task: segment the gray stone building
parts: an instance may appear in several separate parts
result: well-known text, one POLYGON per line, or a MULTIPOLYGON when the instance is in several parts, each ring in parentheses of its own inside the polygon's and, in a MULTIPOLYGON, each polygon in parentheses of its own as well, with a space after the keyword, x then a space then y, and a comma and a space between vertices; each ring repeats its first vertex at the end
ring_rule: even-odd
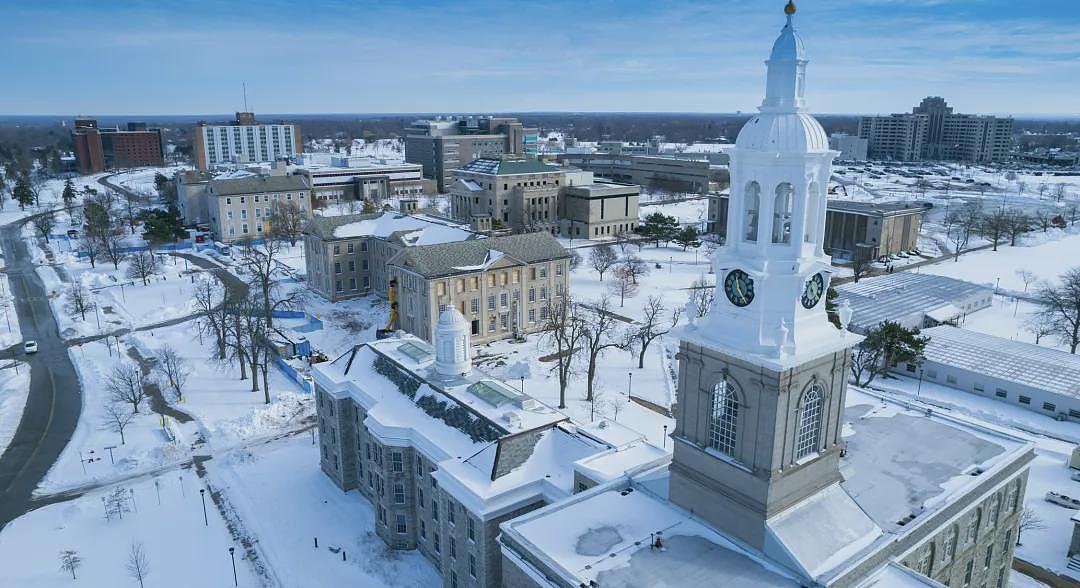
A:
MULTIPOLYGON (((558 200, 559 234, 564 237, 594 239, 608 237, 622 233, 631 233, 639 222, 639 202, 640 186, 636 185, 593 180, 582 183, 573 182, 563 187, 558 200)), ((583 172, 587 179, 592 176, 592 172, 583 172)))
POLYGON ((535 232, 433 245, 403 248, 387 262, 389 276, 398 283, 399 328, 429 341, 433 340, 435 323, 442 310, 448 306, 456 308, 467 320, 472 341, 479 344, 501 339, 515 338, 542 330, 550 305, 560 303, 569 293, 569 252, 547 232, 535 232))
POLYGON ((379 213, 332 216, 315 215, 306 226, 303 239, 308 287, 328 300, 337 301, 373 293, 386 297, 391 277, 389 262, 403 248, 464 241, 483 238, 464 226, 442 218, 422 214, 379 213))
POLYGON ((711 154, 691 153, 664 155, 644 155, 597 153, 569 153, 556 156, 559 163, 595 173, 599 177, 619 182, 636 184, 676 192, 686 192, 703 194, 727 188, 729 177, 726 157, 723 153, 711 154))
POLYGON ((316 206, 337 202, 358 200, 378 203, 392 197, 416 198, 434 193, 435 185, 433 181, 424 179, 422 167, 418 164, 408 163, 375 163, 358 158, 340 157, 331 157, 329 165, 307 161, 311 156, 306 156, 303 164, 292 166, 291 173, 307 177, 312 186, 316 206))
POLYGON ((603 483, 630 470, 665 463, 668 453, 646 442, 641 436, 611 421, 593 428, 570 425, 563 414, 472 368, 467 322, 451 306, 442 313, 434 347, 410 335, 359 345, 336 360, 314 366, 322 471, 344 491, 356 490, 375 507, 375 533, 392 549, 417 550, 438 569, 447 588, 502 586, 502 559, 498 542, 499 524, 569 496, 581 484, 603 483))
POLYGON ((210 216, 208 203, 207 192, 212 175, 208 172, 189 170, 183 170, 176 173, 175 178, 177 189, 177 204, 185 224, 208 224, 210 216))
POLYGON ((558 227, 558 202, 561 188, 566 185, 566 169, 534 158, 481 158, 450 172, 454 179, 449 188, 452 217, 461 221, 483 225, 489 222, 495 228, 506 228, 516 231, 539 231, 556 232, 558 227))
POLYGON ((405 150, 406 162, 422 164, 425 177, 436 181, 438 193, 446 192, 453 180, 449 171, 458 168, 478 158, 506 155, 524 156, 537 154, 538 129, 525 127, 518 119, 486 116, 476 117, 470 116, 459 118, 455 117, 418 120, 406 129, 405 150))

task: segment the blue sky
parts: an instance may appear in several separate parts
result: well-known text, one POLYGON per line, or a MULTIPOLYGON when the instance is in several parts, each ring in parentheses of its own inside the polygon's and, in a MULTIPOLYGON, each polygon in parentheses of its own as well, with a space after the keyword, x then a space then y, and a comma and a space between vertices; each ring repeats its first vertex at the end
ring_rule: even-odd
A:
MULTIPOLYGON (((0 0, 6 26, 0 41, 5 87, 0 93, 0 114, 194 114, 231 112, 242 107, 241 82, 246 80, 250 107, 260 113, 540 111, 656 111, 727 112, 752 110, 762 99, 765 57, 783 22, 782 0, 714 0, 705 2, 653 0, 490 0, 426 1, 308 0, 235 2, 224 0, 52 0, 47 2, 0 0)), ((1055 0, 801 0, 796 20, 809 52, 808 95, 811 109, 822 114, 906 111, 925 95, 942 95, 961 112, 1080 114, 1080 18, 1075 3, 1055 0)))

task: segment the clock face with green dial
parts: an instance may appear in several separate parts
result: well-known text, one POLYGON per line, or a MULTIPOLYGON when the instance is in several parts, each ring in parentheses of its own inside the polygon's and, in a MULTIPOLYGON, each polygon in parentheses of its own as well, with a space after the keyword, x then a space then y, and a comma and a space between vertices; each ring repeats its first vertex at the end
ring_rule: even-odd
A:
POLYGON ((823 275, 820 272, 815 274, 806 282, 803 293, 801 297, 801 302, 804 308, 811 309, 820 301, 824 294, 825 284, 823 275))
POLYGON ((727 297, 732 304, 739 307, 744 307, 748 305, 753 301, 754 295, 754 281, 747 273, 741 270, 736 269, 729 272, 724 279, 724 290, 727 297))

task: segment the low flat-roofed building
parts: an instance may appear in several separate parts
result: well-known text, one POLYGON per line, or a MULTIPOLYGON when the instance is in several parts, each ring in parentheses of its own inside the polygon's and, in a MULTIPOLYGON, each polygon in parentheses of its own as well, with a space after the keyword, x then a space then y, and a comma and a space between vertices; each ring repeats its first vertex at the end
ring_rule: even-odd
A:
POLYGON ((993 299, 993 288, 953 278, 923 273, 904 271, 837 285, 838 302, 847 300, 853 311, 850 329, 856 332, 863 333, 885 321, 897 322, 907 328, 924 328, 944 324, 958 324, 969 314, 991 306, 993 299))
POLYGON ((944 325, 924 330, 922 334, 931 337, 924 351, 925 358, 921 366, 907 365, 898 366, 897 370, 915 376, 920 369, 925 380, 1018 406, 1052 417, 1080 421, 1080 356, 1056 349, 1013 340, 950 326, 944 325))
POLYGON ((660 585, 764 587, 783 586, 924 586, 963 585, 996 585, 998 578, 1006 579, 1032 450, 1030 442, 942 415, 914 409, 860 390, 848 389, 844 430, 846 449, 840 463, 843 480, 767 520, 770 541, 764 553, 747 547, 668 499, 668 465, 628 474, 502 524, 503 586, 576 588, 580 586, 629 587, 660 585), (662 549, 653 548, 659 536, 662 549))
POLYGON ((727 158, 722 154, 688 153, 673 155, 635 155, 612 153, 568 153, 557 156, 559 163, 594 172, 598 176, 615 181, 635 184, 677 192, 705 193, 726 188, 729 180, 728 166, 724 163, 713 163, 714 156, 727 158))
POLYGON ((609 237, 622 233, 631 233, 637 225, 639 218, 639 203, 640 185, 594 180, 588 183, 568 185, 563 188, 559 198, 559 234, 565 237, 592 239, 609 237))
POLYGON ((578 463, 604 458, 622 468, 613 475, 666 463, 670 454, 614 421, 575 427, 563 413, 472 367, 468 326, 452 306, 442 313, 434 347, 409 334, 357 346, 334 361, 313 365, 322 471, 344 491, 357 490, 375 509, 374 533, 391 549, 417 550, 438 568, 446 586, 501 587, 502 561, 497 540, 500 523, 570 496, 577 489, 578 463))
POLYGON ((312 184, 315 205, 352 200, 365 200, 377 203, 391 197, 417 198, 425 194, 434 194, 435 182, 423 179, 423 170, 420 164, 399 162, 395 163, 370 161, 364 158, 346 157, 317 158, 305 153, 302 164, 291 166, 290 173, 306 176, 312 184))

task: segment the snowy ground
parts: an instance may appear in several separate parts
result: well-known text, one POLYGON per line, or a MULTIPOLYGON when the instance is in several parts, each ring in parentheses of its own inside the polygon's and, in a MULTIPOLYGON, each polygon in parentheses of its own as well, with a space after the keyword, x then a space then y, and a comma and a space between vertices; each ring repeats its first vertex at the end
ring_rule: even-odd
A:
POLYGON ((1021 536, 1022 545, 1016 548, 1017 556, 1038 565, 1080 579, 1080 574, 1067 568, 1066 551, 1070 542, 1073 526, 1070 520, 1076 511, 1057 506, 1043 500, 1048 490, 1076 496, 1078 483, 1070 478, 1071 471, 1066 464, 1074 446, 1080 442, 1080 424, 1057 421, 1038 413, 925 381, 920 386, 917 380, 901 376, 897 379, 876 380, 871 387, 911 398, 917 396, 924 403, 974 421, 1007 427, 1017 434, 1030 438, 1036 444, 1036 457, 1031 467, 1025 498, 1025 507, 1032 510, 1047 528, 1027 530, 1021 536))
MULTIPOLYGON (((1025 285, 1017 271, 1024 270, 1034 273, 1039 281, 1052 281, 1069 268, 1080 265, 1080 226, 1073 226, 1067 231, 1052 229, 1046 233, 1039 232, 1029 233, 1016 247, 1000 246, 998 251, 984 250, 963 254, 957 262, 947 261, 921 268, 925 272, 957 278, 976 283, 999 287, 1004 290, 1024 293, 1025 285)), ((1036 283, 1027 285, 1028 294, 1037 287, 1036 283)))
POLYGON ((28 365, 21 362, 4 361, 0 371, 0 455, 2 455, 11 441, 17 429, 26 404, 29 391, 30 370, 28 365), (19 366, 17 372, 15 366, 19 366))
POLYGON ((4 315, 0 321, 0 348, 7 348, 22 341, 22 337, 18 319, 14 304, 14 296, 11 290, 10 280, 6 274, 0 274, 0 315, 4 315))
POLYGON ((319 469, 318 448, 305 433, 246 450, 238 450, 207 462, 210 478, 223 490, 266 556, 282 585, 286 587, 355 585, 376 588, 434 586, 441 585, 441 580, 433 566, 417 552, 390 551, 374 533, 373 506, 356 491, 343 493, 319 469), (339 550, 344 550, 346 558, 343 562, 339 550), (320 547, 313 547, 316 536, 320 547))
POLYGON ((75 550, 82 559, 75 585, 102 587, 139 585, 125 571, 132 542, 141 542, 148 557, 150 572, 144 584, 151 587, 227 586, 233 579, 229 548, 236 547, 236 567, 240 586, 253 587, 261 585, 244 556, 243 548, 234 540, 207 496, 208 525, 204 524, 199 479, 189 470, 175 470, 154 478, 145 478, 118 486, 107 486, 70 501, 47 506, 16 519, 0 532, 0 584, 13 587, 53 587, 73 583, 69 574, 58 569, 58 553, 63 550, 75 550), (106 521, 102 498, 119 486, 133 492, 134 504, 121 520, 115 516, 106 521))

